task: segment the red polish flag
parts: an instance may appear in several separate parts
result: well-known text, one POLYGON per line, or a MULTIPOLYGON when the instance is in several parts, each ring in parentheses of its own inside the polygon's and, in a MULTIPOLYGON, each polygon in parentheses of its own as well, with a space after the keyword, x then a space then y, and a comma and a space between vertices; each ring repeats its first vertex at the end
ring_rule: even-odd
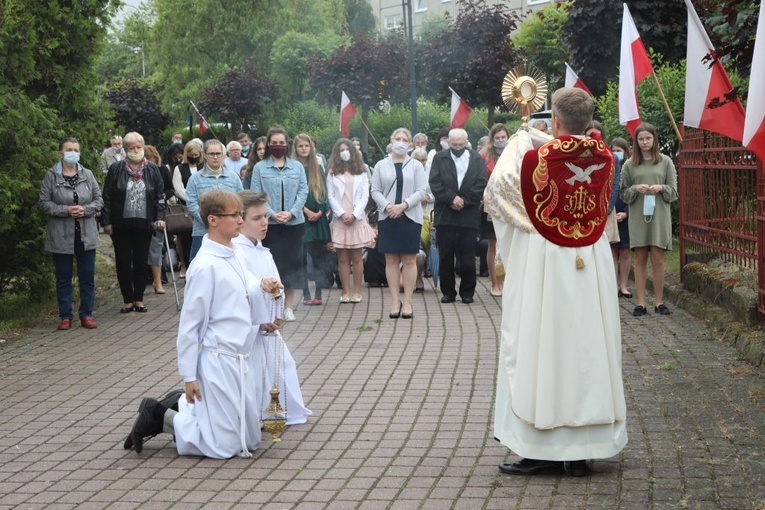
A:
POLYGON ((204 118, 201 114, 198 114, 199 122, 199 135, 201 135, 205 133, 209 126, 205 119, 204 118))
POLYGON ((630 134, 634 137, 634 132, 641 122, 637 94, 637 85, 652 73, 653 69, 649 58, 633 20, 625 2, 623 9, 623 16, 621 40, 620 70, 619 83, 619 119, 621 124, 626 126, 630 134))
POLYGON ((465 101, 464 102, 450 86, 449 89, 452 93, 451 104, 451 128, 460 128, 464 127, 472 111, 472 110, 465 101))
POLYGON ((565 83, 565 87, 570 88, 577 88, 581 89, 585 91, 592 97, 592 93, 584 83, 568 64, 569 63, 565 63, 566 67, 565 83))
POLYGON ((343 90, 341 98, 340 123, 340 132, 342 137, 348 137, 350 133, 349 125, 350 121, 356 113, 356 109, 344 91, 343 90))
POLYGON ((714 48, 690 0, 685 0, 688 16, 687 61, 684 125, 718 133, 741 142, 743 134, 745 113, 727 74, 717 56, 714 48))
POLYGON ((765 2, 760 5, 759 19, 755 39, 755 44, 750 75, 750 79, 745 124, 743 135, 743 145, 755 153, 761 161, 765 162, 765 97, 763 93, 765 89, 765 2))

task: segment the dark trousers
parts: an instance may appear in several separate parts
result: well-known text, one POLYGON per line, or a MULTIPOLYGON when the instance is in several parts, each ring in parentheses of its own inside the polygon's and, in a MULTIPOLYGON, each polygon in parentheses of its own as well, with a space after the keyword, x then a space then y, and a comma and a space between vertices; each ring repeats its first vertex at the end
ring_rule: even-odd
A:
POLYGON ((473 298, 476 286, 475 262, 477 229, 463 227, 437 226, 437 245, 440 260, 439 277, 442 294, 449 297, 456 297, 457 293, 455 287, 455 255, 459 262, 459 271, 461 280, 459 290, 460 298, 473 298))
POLYGON ((330 255, 326 248, 327 243, 324 241, 313 241, 304 244, 304 258, 306 269, 303 290, 303 295, 304 299, 311 299, 311 295, 309 285, 309 277, 312 276, 315 283, 315 299, 321 299, 323 288, 330 288, 332 285, 332 270, 328 255, 330 255), (309 275, 307 259, 310 256, 313 274, 309 275))
POLYGON ((77 271, 80 293, 79 318, 92 317, 95 299, 95 261, 96 249, 85 251, 82 243, 76 243, 75 254, 66 254, 52 253, 56 276, 56 285, 59 314, 60 319, 73 319, 72 306, 73 287, 72 283, 73 273, 73 266, 75 255, 77 260, 77 271))
POLYGON ((147 281, 147 261, 151 235, 148 229, 114 229, 111 237, 115 254, 115 261, 118 280, 124 303, 142 302, 147 281))

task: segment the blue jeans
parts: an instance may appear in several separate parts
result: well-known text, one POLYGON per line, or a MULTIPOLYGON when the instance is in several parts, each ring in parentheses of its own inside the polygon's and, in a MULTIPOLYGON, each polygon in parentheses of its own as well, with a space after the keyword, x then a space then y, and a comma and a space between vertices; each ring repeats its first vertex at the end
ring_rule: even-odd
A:
POLYGON ((187 268, 195 257, 201 247, 204 236, 192 236, 192 241, 190 255, 189 259, 187 262, 187 268))
POLYGON ((52 254, 56 273, 56 287, 60 319, 73 319, 72 304, 73 287, 72 283, 74 258, 77 257, 77 273, 79 282, 80 298, 80 304, 78 314, 80 319, 92 316, 95 298, 95 261, 96 249, 88 250, 76 249, 75 254, 52 254))

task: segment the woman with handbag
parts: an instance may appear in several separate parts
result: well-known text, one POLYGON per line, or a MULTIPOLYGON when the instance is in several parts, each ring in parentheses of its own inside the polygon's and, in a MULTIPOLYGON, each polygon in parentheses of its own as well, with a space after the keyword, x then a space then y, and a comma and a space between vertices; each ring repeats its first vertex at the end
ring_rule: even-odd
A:
POLYGON ((104 232, 111 236, 114 248, 117 274, 124 305, 119 313, 148 312, 143 300, 147 279, 147 262, 152 228, 163 229, 165 206, 164 183, 157 166, 145 157, 144 140, 140 133, 130 132, 122 139, 127 155, 127 159, 113 164, 109 169, 104 186, 103 194, 104 204, 102 218, 104 232))
MULTIPOLYGON (((175 169, 173 173, 173 186, 175 194, 181 206, 185 209, 186 205, 186 187, 190 178, 204 165, 203 152, 203 146, 195 139, 188 142, 185 146, 182 161, 175 169)), ((179 271, 179 277, 184 279, 186 274, 187 262, 190 261, 190 256, 192 240, 192 225, 190 220, 188 223, 188 230, 178 231, 175 232, 178 252, 181 264, 179 271)))
POLYGON ((416 257, 420 249, 420 236, 423 220, 422 202, 425 196, 427 185, 425 171, 421 163, 409 157, 407 153, 411 140, 411 134, 407 128, 397 128, 391 136, 392 152, 389 156, 377 163, 373 171, 372 186, 372 197, 377 204, 379 217, 377 249, 386 256, 386 274, 391 298, 389 318, 413 318, 412 299, 417 274, 416 257), (403 278, 404 287, 404 301, 400 301, 400 287, 397 283, 403 278))

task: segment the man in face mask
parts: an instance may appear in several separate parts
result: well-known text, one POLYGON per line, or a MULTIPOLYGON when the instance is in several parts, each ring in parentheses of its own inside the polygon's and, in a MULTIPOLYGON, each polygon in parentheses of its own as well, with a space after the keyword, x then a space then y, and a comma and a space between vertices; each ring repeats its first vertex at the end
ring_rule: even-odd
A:
POLYGON ((487 175, 484 161, 477 152, 467 148, 468 143, 466 130, 457 128, 449 132, 449 150, 442 150, 434 155, 429 180, 432 194, 435 198, 434 212, 440 259, 439 277, 441 281, 442 303, 450 303, 456 300, 457 291, 455 287, 455 256, 458 257, 461 280, 459 290, 459 294, 464 304, 472 303, 476 285, 475 260, 475 247, 480 225, 480 216, 483 193, 487 183, 487 175))
POLYGON ((103 151, 101 158, 101 169, 104 175, 106 175, 110 166, 116 162, 121 161, 125 158, 125 153, 122 144, 122 136, 116 135, 111 138, 111 146, 103 151))
POLYGON ((237 135, 237 141, 241 146, 241 157, 247 160, 251 146, 251 142, 248 134, 243 132, 237 135))

